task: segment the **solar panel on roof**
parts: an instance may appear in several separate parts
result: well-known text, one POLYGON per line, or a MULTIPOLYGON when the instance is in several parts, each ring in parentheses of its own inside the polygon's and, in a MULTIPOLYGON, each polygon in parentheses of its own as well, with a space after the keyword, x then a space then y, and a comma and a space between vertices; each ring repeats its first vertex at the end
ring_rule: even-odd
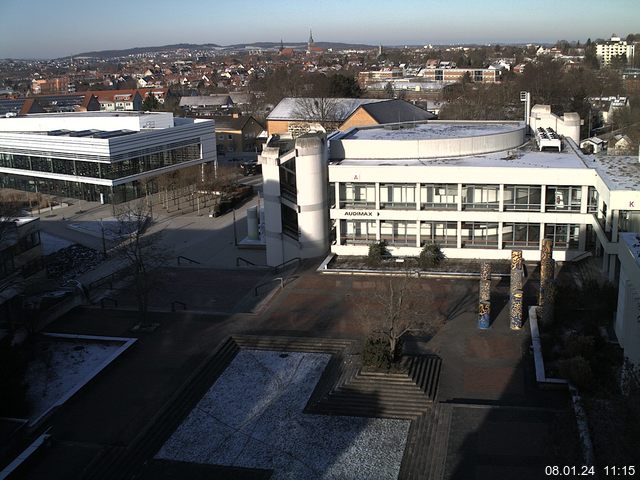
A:
POLYGON ((93 138, 105 139, 117 137, 130 134, 135 133, 134 131, 126 130, 116 130, 114 131, 106 131, 98 132, 93 135, 93 138))
POLYGON ((95 130, 84 130, 82 131, 77 131, 71 132, 69 133, 69 137, 86 137, 94 135, 97 131, 95 130))
POLYGON ((66 135, 70 133, 70 131, 65 129, 57 129, 59 130, 55 130, 47 132, 47 135, 52 136, 59 136, 66 135))

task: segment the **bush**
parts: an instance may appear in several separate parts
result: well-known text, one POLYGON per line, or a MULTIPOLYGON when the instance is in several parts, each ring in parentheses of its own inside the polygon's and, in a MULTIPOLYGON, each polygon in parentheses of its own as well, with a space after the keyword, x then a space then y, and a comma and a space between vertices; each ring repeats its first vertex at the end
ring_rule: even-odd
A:
POLYGON ((387 248, 387 242, 383 240, 369 245, 369 249, 367 258, 367 262, 369 266, 375 267, 380 266, 384 257, 389 255, 387 248))
POLYGON ((568 358, 577 357, 590 358, 594 352, 595 339, 593 336, 575 335, 571 335, 566 339, 565 343, 564 356, 568 358))
POLYGON ((577 387, 582 390, 588 390, 592 388, 593 384, 593 373, 589 363, 583 356, 577 356, 572 358, 560 360, 558 363, 558 369, 561 376, 567 379, 577 387))
POLYGON ((435 243, 427 243, 423 248, 418 259, 420 268, 424 270, 429 268, 433 268, 439 266, 443 262, 446 257, 442 251, 439 245, 435 243))
POLYGON ((388 340, 381 338, 368 338, 365 342, 362 355, 362 360, 363 366, 366 366, 381 369, 389 369, 393 361, 388 340))

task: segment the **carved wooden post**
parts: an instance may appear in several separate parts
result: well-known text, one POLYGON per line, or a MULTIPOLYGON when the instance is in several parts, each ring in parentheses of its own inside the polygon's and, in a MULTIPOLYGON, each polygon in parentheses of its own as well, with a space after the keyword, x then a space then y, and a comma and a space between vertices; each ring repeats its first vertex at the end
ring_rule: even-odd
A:
POLYGON ((480 272, 479 302, 490 302, 491 278, 491 264, 487 262, 483 262, 481 265, 480 272))
POLYGON ((480 302, 479 306, 478 315, 478 328, 483 329, 488 329, 490 326, 490 302, 480 302))
POLYGON ((518 290, 513 292, 511 296, 510 309, 510 328, 513 330, 518 330, 522 328, 523 324, 523 294, 522 290, 518 290))
POLYGON ((549 271, 550 263, 548 262, 553 261, 552 257, 553 249, 553 243, 551 239, 544 239, 542 244, 540 264, 540 282, 539 305, 544 305, 544 288, 545 282, 553 278, 554 274, 553 271, 549 271))

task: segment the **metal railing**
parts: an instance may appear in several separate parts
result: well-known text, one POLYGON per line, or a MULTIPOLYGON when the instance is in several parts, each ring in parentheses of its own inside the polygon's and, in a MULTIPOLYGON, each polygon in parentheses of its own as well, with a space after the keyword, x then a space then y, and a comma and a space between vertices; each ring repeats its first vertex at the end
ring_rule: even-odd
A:
POLYGON ((236 260, 236 267, 239 267, 241 262, 244 262, 244 265, 257 266, 256 264, 242 257, 237 257, 236 260))
POLYGON ((171 304, 171 310, 172 312, 176 312, 177 308, 177 306, 181 307, 182 310, 186 310, 186 303, 179 301, 173 301, 171 304))
POLYGON ((301 257, 296 257, 291 259, 290 259, 274 267, 273 268, 273 273, 277 273, 280 271, 284 270, 286 267, 296 261, 298 265, 301 261, 301 257))
POLYGON ((177 259, 177 264, 180 265, 181 265, 181 260, 183 260, 189 263, 196 264, 200 264, 202 263, 184 256, 178 256, 177 259))
POLYGON ((254 296, 258 296, 258 292, 261 287, 268 285, 274 282, 279 281, 280 283, 280 289, 283 289, 285 285, 284 278, 282 277, 278 277, 262 283, 258 285, 254 288, 254 296))

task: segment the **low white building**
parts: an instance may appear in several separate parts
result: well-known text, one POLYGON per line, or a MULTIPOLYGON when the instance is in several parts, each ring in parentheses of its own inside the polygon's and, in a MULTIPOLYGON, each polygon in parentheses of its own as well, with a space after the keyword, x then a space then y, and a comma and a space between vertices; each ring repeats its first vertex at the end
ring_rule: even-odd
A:
POLYGON ((620 244, 618 256, 620 263, 620 274, 618 296, 618 304, 614 329, 621 346, 623 347, 625 356, 637 365, 640 365, 640 324, 638 320, 640 316, 640 233, 621 233, 620 238, 620 244))
POLYGON ((35 114, 0 119, 0 188, 8 188, 109 203, 119 203, 154 192, 154 178, 162 174, 201 164, 216 162, 215 125, 213 121, 176 118, 169 112, 80 112, 75 113, 35 114))

